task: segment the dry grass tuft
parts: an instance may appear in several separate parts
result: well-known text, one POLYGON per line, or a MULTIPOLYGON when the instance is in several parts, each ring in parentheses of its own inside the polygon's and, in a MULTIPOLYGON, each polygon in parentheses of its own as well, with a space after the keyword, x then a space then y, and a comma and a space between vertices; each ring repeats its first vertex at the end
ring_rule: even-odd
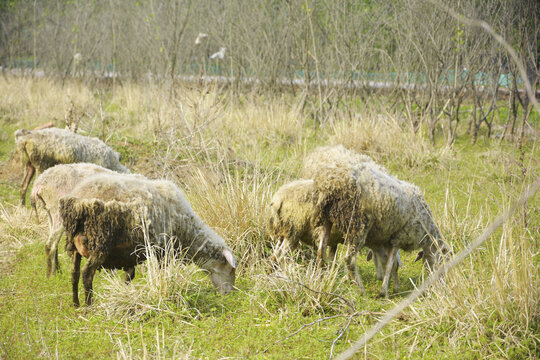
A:
POLYGON ((0 273, 5 270, 9 269, 13 257, 21 247, 45 240, 47 235, 46 223, 36 224, 34 218, 29 210, 16 206, 0 203, 0 273))
POLYGON ((188 350, 181 339, 174 339, 166 338, 165 333, 163 328, 155 327, 154 336, 150 345, 144 339, 143 330, 141 324, 141 334, 139 334, 142 340, 142 345, 135 344, 130 335, 127 325, 125 331, 127 335, 127 340, 123 341, 120 337, 115 337, 116 356, 118 360, 123 359, 127 360, 138 359, 147 359, 149 358, 158 360, 165 359, 173 359, 186 360, 192 358, 191 353, 191 346, 188 350))
POLYGON ((175 255, 170 242, 163 251, 148 243, 145 250, 148 255, 146 262, 136 268, 136 280, 128 284, 113 271, 104 271, 103 278, 104 282, 103 289, 95 294, 99 301, 96 306, 97 310, 110 318, 115 317, 133 320, 140 320, 152 316, 167 314, 189 321, 197 311, 184 296, 188 292, 192 297, 202 286, 203 279, 196 274, 203 272, 194 265, 187 265, 183 258, 175 255), (157 251, 164 254, 162 259, 158 260, 157 251), (137 281, 138 276, 141 280, 137 281))
POLYGON ((372 156, 376 160, 385 163, 389 160, 396 161, 407 167, 427 167, 432 166, 442 159, 447 159, 450 154, 448 149, 435 150, 420 132, 415 133, 404 121, 400 121, 398 117, 390 114, 381 115, 377 114, 342 118, 345 120, 333 122, 330 132, 330 143, 341 144, 352 150, 372 156))
MULTIPOLYGON (((435 339, 443 333, 453 348, 465 347, 479 358, 489 354, 497 358, 534 358, 540 344, 538 325, 540 318, 540 309, 537 302, 540 297, 540 279, 538 269, 539 227, 524 227, 522 215, 516 215, 512 220, 504 224, 501 231, 497 232, 481 249, 475 252, 458 267, 449 273, 442 282, 438 283, 423 300, 412 308, 415 326, 423 331, 425 337, 435 339)), ((449 238, 460 247, 465 247, 490 218, 489 212, 486 208, 478 213, 487 213, 486 218, 467 213, 457 214, 455 208, 450 205, 446 207, 443 225, 449 238), (454 220, 458 218, 463 218, 459 225, 454 220)), ((509 202, 503 200, 502 208, 507 208, 509 202)), ((538 218, 538 208, 536 208, 534 218, 538 218)), ((424 348, 424 353, 429 350, 430 345, 424 348)), ((415 351, 413 343, 410 352, 415 351)))
POLYGON ((72 106, 78 111, 78 116, 91 118, 97 114, 97 109, 95 105, 94 96, 91 89, 83 84, 75 81, 65 83, 64 86, 53 79, 26 77, 20 78, 10 78, 10 81, 0 81, 0 110, 3 114, 3 118, 9 123, 16 123, 20 127, 31 129, 39 125, 52 121, 59 127, 63 127, 68 109, 72 106))
POLYGON ((230 247, 231 246, 239 261, 239 270, 241 274, 256 263, 266 254, 266 225, 268 214, 268 208, 274 185, 272 175, 264 172, 254 164, 245 164, 248 168, 236 164, 232 165, 231 172, 227 168, 228 164, 223 162, 214 170, 222 175, 218 184, 212 178, 208 178, 203 172, 199 172, 199 176, 193 178, 193 182, 189 186, 188 198, 201 218, 223 235, 230 247))
MULTIPOLYGON (((288 308, 305 315, 315 313, 355 311, 354 303, 348 296, 350 291, 357 290, 351 287, 348 279, 340 268, 341 261, 337 259, 325 269, 319 269, 315 261, 311 261, 301 264, 297 263, 293 258, 283 258, 278 265, 277 270, 270 274, 258 274, 254 292, 266 297, 263 303, 271 304, 279 308, 288 308)), ((268 265, 268 269, 272 268, 268 265)))

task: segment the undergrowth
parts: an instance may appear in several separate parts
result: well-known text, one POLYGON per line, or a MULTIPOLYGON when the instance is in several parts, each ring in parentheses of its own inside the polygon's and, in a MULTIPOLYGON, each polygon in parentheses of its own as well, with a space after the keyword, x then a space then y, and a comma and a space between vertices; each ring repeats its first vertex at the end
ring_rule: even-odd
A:
MULTIPOLYGON (((328 358, 343 350, 420 283, 426 274, 413 252, 403 253, 399 276, 403 291, 387 300, 376 298, 381 283, 376 280, 374 266, 359 254, 358 265, 368 294, 362 296, 347 278, 341 246, 336 261, 320 271, 309 254, 291 255, 273 269, 268 260, 274 245, 267 234, 268 203, 274 192, 284 183, 297 179, 303 157, 318 145, 340 144, 371 156, 401 179, 416 183, 422 189, 446 240, 456 253, 472 242, 495 216, 505 210, 539 174, 537 139, 527 138, 521 154, 514 143, 483 138, 473 145, 462 135, 451 148, 441 144, 433 147, 420 131, 415 133, 384 101, 336 111, 331 121, 315 128, 312 120, 302 112, 301 99, 293 96, 235 95, 225 90, 210 87, 181 89, 172 98, 167 90, 154 85, 126 84, 112 88, 91 88, 71 81, 62 86, 49 79, 1 78, 0 83, 0 254, 0 358, 9 358, 213 358, 328 358), (161 265, 153 257, 137 267, 136 279, 127 285, 119 271, 102 271, 94 277, 95 305, 74 310, 71 304, 70 259, 60 250, 61 273, 49 279, 45 275, 44 243, 48 231, 46 223, 35 224, 28 209, 16 208, 21 170, 16 165, 12 135, 17 128, 32 128, 52 120, 62 128, 69 108, 80 123, 80 133, 100 137, 119 152, 132 171, 154 178, 168 178, 179 185, 199 216, 225 238, 238 259, 236 291, 223 297, 214 290, 205 272, 171 254, 161 265)), ((538 262, 540 209, 537 195, 475 252, 379 334, 358 354, 358 358, 537 358, 539 351, 539 281, 538 262)))

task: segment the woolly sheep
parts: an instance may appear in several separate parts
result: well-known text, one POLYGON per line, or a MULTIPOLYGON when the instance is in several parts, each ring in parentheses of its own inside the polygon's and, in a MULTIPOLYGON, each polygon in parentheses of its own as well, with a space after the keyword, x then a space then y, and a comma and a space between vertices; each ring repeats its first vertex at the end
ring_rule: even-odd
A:
MULTIPOLYGON (((269 229, 273 238, 277 239, 277 245, 272 258, 273 262, 277 262, 284 252, 295 250, 300 242, 301 242, 317 249, 319 245, 314 242, 314 232, 311 224, 311 220, 313 212, 313 202, 312 198, 314 189, 314 181, 310 179, 301 179, 286 184, 279 188, 272 198, 270 208, 269 229)), ((387 262, 387 252, 381 247, 373 245, 368 256, 369 261, 372 256, 377 272, 377 278, 383 281, 384 269, 387 262)), ((343 245, 344 241, 342 233, 335 228, 331 232, 328 242, 330 259, 334 259, 338 243, 343 245)), ((394 280, 394 288, 397 292, 399 288, 398 273, 397 275, 398 268, 401 264, 399 257, 399 253, 396 253, 396 260, 392 269, 392 276, 394 280)))
MULTIPOLYGON (((302 242, 313 247, 317 247, 313 240, 313 234, 310 221, 313 208, 312 200, 313 186, 313 180, 298 180, 290 183, 286 184, 279 188, 272 198, 270 205, 269 229, 271 234, 277 241, 277 246, 273 255, 273 260, 277 261, 284 252, 288 250, 292 251, 296 249, 299 243, 302 242)), ((334 231, 331 234, 329 244, 330 258, 334 258, 335 253, 338 244, 343 242, 340 232, 334 231)))
MULTIPOLYGON (((341 145, 318 147, 312 152, 305 157, 302 167, 301 174, 304 178, 314 178, 318 171, 325 168, 339 166, 349 167, 364 163, 369 163, 372 167, 384 172, 388 172, 384 167, 374 162, 372 158, 366 155, 360 154, 350 150, 341 145)), ((372 256, 377 272, 377 279, 383 280, 385 268, 383 264, 387 264, 387 259, 390 254, 389 250, 374 244, 368 254, 368 261, 372 256)), ((397 271, 401 263, 399 256, 399 250, 395 254, 395 264, 398 264, 392 268, 392 277, 395 279, 394 286, 395 291, 398 291, 399 287, 397 271)), ((319 263, 323 262, 324 258, 322 253, 318 253, 319 263)))
POLYGON ((68 243, 74 248, 72 273, 73 303, 78 306, 78 284, 81 255, 89 259, 82 272, 86 304, 91 304, 93 275, 98 268, 130 268, 145 259, 144 246, 146 241, 163 249, 168 238, 173 241, 175 252, 183 254, 200 267, 209 271, 211 282, 222 292, 229 292, 234 285, 236 261, 232 252, 223 239, 197 216, 179 188, 170 181, 160 180, 151 180, 127 174, 108 174, 94 176, 82 182, 67 196, 60 199, 60 212, 67 235, 68 243))
POLYGON ((74 187, 85 179, 97 174, 114 174, 113 171, 94 164, 86 163, 79 163, 75 164, 62 164, 56 165, 46 170, 35 179, 30 198, 31 205, 38 216, 36 206, 41 205, 47 213, 49 228, 49 235, 47 240, 45 249, 47 261, 47 276, 51 276, 59 269, 58 256, 58 245, 64 231, 59 210, 59 199, 72 191, 74 187))
POLYGON ((356 268, 355 260, 357 251, 364 246, 379 246, 386 250, 388 257, 380 295, 387 296, 389 277, 398 249, 410 250, 422 248, 425 266, 431 269, 440 262, 442 255, 447 251, 447 247, 419 188, 409 183, 401 181, 368 162, 364 162, 353 166, 339 166, 321 169, 314 179, 314 205, 313 226, 321 228, 319 240, 322 248, 326 246, 332 227, 336 227, 341 231, 349 235, 350 243, 346 257, 349 274, 363 291, 363 285, 356 268))
POLYGON ((346 148, 342 145, 335 145, 333 146, 318 147, 304 158, 301 171, 301 177, 305 179, 313 179, 317 173, 321 168, 337 166, 339 165, 348 166, 359 163, 368 162, 375 164, 371 157, 351 151, 346 148))
POLYGON ((24 206, 26 193, 29 184, 37 170, 38 175, 48 168, 58 164, 63 164, 84 162, 93 163, 121 173, 129 173, 129 170, 120 163, 120 154, 114 151, 103 142, 96 138, 79 135, 68 130, 56 128, 47 128, 33 131, 22 129, 16 131, 15 136, 16 146, 21 158, 22 163, 25 168, 25 175, 20 190, 21 205, 24 206))

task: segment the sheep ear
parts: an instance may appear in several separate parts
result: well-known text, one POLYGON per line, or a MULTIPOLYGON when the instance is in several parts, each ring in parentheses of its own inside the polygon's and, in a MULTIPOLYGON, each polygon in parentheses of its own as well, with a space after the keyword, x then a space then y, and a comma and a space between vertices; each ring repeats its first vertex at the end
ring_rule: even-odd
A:
POLYGON ((230 249, 224 249, 222 252, 223 255, 227 261, 231 266, 231 267, 236 268, 236 261, 234 256, 230 249))
POLYGON ((421 259, 422 259, 424 255, 424 251, 422 250, 421 249, 418 253, 416 258, 415 261, 416 262, 421 259))
POLYGON ((29 130, 24 129, 20 129, 16 131, 15 131, 14 135, 16 139, 16 140, 20 137, 24 136, 31 133, 31 131, 29 130))
POLYGON ((371 260, 373 256, 373 253, 370 249, 367 254, 366 260, 369 261, 371 260))

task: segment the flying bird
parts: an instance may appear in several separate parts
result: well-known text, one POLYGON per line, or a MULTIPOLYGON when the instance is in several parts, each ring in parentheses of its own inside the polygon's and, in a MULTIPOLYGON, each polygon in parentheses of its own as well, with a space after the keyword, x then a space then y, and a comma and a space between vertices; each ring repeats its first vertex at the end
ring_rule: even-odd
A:
POLYGON ((219 51, 215 53, 210 56, 210 59, 214 59, 218 58, 219 59, 223 59, 225 55, 226 48, 225 47, 221 47, 219 51))

